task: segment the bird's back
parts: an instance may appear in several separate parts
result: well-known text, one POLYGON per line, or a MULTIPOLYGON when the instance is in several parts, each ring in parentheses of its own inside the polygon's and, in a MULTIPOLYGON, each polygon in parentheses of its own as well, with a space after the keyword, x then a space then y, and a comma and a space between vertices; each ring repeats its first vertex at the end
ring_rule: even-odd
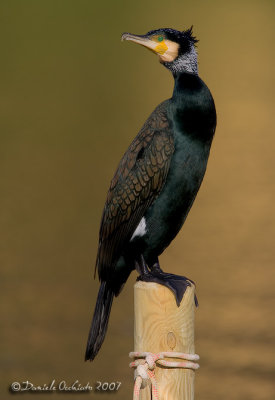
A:
POLYGON ((171 100, 166 100, 159 105, 149 117, 123 156, 111 182, 103 212, 101 223, 99 238, 99 245, 96 265, 101 279, 110 279, 112 272, 121 253, 125 244, 129 241, 142 217, 156 199, 161 191, 165 183, 174 149, 174 139, 171 127, 171 122, 166 114, 171 100))

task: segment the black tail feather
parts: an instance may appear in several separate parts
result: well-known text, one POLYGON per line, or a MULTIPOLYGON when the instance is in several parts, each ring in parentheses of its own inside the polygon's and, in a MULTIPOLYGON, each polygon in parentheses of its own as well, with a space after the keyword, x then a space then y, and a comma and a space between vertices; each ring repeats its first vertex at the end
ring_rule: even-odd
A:
POLYGON ((89 333, 87 345, 86 349, 85 360, 93 360, 97 354, 101 347, 104 340, 108 325, 109 318, 113 300, 114 294, 113 290, 109 287, 105 281, 101 283, 98 295, 91 326, 89 333))

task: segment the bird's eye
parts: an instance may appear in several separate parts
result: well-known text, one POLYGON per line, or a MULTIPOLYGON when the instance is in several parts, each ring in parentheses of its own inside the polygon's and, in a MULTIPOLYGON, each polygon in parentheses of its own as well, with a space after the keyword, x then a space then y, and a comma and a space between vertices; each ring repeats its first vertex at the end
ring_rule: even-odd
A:
POLYGON ((156 39, 160 42, 164 41, 163 40, 163 36, 158 36, 158 39, 156 39))

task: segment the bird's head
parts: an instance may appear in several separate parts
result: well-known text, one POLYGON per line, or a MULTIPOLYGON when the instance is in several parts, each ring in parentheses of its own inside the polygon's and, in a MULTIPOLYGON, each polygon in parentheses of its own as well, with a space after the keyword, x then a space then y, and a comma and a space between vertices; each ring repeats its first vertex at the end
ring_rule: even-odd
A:
POLYGON ((171 70, 174 75, 180 72, 188 72, 197 74, 197 55, 195 45, 197 41, 192 32, 192 27, 189 29, 184 31, 180 31, 168 28, 164 28, 150 31, 144 35, 135 35, 128 33, 123 33, 121 39, 124 40, 129 40, 144 46, 159 56, 159 60, 166 67, 171 70))

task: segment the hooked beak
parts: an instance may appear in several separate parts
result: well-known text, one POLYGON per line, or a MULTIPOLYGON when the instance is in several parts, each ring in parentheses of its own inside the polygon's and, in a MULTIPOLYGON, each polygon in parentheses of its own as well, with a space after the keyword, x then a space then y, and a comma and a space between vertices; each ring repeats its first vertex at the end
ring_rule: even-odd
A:
POLYGON ((128 33, 123 33, 121 37, 121 39, 122 41, 127 40, 134 42, 143 46, 146 47, 151 50, 155 53, 158 54, 157 47, 158 47, 156 42, 148 38, 144 35, 135 35, 128 33))

